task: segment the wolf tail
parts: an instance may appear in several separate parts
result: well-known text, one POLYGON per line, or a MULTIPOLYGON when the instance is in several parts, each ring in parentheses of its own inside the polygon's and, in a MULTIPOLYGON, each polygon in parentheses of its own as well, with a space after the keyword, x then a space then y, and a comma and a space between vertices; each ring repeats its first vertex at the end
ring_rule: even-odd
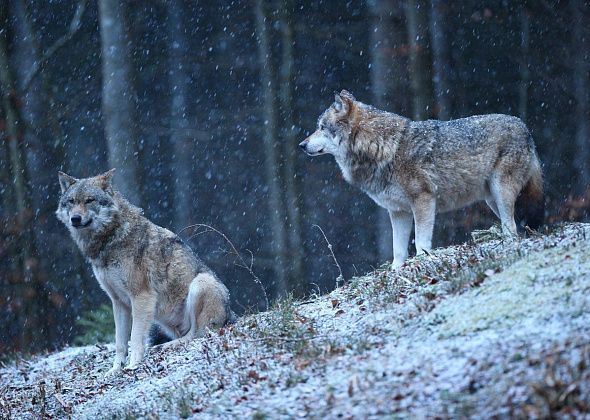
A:
POLYGON ((544 222, 545 205, 544 198, 542 172, 539 160, 535 152, 529 173, 529 178, 523 189, 517 199, 516 205, 517 211, 517 217, 521 225, 529 227, 533 229, 538 229, 544 222))

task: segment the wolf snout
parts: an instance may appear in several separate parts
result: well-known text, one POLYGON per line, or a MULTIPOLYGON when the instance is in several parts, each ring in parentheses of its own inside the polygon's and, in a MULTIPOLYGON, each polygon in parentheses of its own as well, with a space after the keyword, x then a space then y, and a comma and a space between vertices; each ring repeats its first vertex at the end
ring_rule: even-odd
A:
POLYGON ((73 227, 78 228, 83 227, 87 227, 92 221, 92 219, 90 219, 84 223, 81 221, 83 220, 81 215, 76 214, 71 216, 70 220, 73 227))
POLYGON ((300 143, 299 142, 299 146, 302 150, 306 151, 307 146, 308 142, 308 140, 305 140, 300 143))

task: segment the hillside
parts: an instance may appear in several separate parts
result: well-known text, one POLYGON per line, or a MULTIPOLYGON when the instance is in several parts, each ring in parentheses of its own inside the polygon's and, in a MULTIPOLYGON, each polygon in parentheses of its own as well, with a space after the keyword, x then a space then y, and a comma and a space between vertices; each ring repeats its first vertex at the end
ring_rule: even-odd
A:
POLYGON ((590 416, 590 224, 571 224, 552 228, 550 232, 518 240, 501 240, 493 230, 478 233, 476 242, 432 251, 431 255, 415 258, 393 273, 384 267, 364 276, 351 279, 331 293, 302 302, 286 299, 268 312, 241 318, 236 324, 184 348, 164 350, 153 348, 140 369, 105 382, 101 375, 110 367, 113 346, 72 347, 54 354, 16 362, 0 369, 0 418, 36 418, 40 416, 84 418, 187 417, 203 414, 220 418, 234 416, 259 418, 326 417, 372 418, 381 416, 504 417, 590 416))

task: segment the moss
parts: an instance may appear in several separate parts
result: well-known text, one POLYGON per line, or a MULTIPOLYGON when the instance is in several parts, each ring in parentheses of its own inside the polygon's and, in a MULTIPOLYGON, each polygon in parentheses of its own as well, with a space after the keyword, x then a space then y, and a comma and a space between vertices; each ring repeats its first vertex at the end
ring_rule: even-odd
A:
MULTIPOLYGON (((590 287, 590 244, 584 242, 572 247, 543 250, 532 254, 506 268, 503 272, 497 273, 486 280, 486 287, 482 289, 473 289, 454 299, 441 302, 429 316, 431 324, 439 324, 438 329, 441 336, 446 337, 461 335, 492 328, 500 328, 513 325, 520 318, 538 313, 538 317, 547 317, 547 311, 542 309, 557 301, 567 302, 571 311, 572 305, 580 305, 581 311, 584 303, 570 300, 570 287, 590 287), (445 319, 444 323, 438 323, 439 319, 445 319)), ((557 312, 548 316, 558 316, 557 312)))

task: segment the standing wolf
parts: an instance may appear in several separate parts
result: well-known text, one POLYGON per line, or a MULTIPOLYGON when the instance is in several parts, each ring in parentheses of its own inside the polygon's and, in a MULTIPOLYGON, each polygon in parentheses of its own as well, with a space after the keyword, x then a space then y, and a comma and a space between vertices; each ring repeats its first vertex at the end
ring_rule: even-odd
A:
POLYGON ((90 262, 97 280, 112 301, 116 333, 116 353, 113 366, 107 374, 116 373, 126 361, 128 344, 130 338, 130 358, 128 368, 135 368, 143 358, 146 342, 151 324, 156 321, 170 337, 185 341, 203 334, 207 327, 221 327, 233 317, 229 304, 229 292, 213 273, 177 235, 147 220, 140 209, 132 205, 113 189, 111 181, 114 170, 91 178, 77 179, 60 172, 59 179, 62 193, 56 215, 65 224, 84 255, 90 262))
POLYGON ((317 130, 299 145, 307 154, 314 156, 328 153, 334 156, 346 180, 362 189, 379 205, 388 210, 393 230, 394 267, 400 267, 406 258, 413 218, 415 225, 415 243, 418 254, 430 249, 434 223, 436 213, 457 209, 483 199, 500 219, 504 234, 517 235, 514 217, 515 203, 520 194, 529 227, 538 227, 542 222, 544 212, 541 169, 532 138, 525 124, 519 118, 498 114, 482 115, 448 121, 413 121, 398 115, 380 110, 357 101, 349 92, 344 90, 335 96, 335 102, 319 117, 317 130))

